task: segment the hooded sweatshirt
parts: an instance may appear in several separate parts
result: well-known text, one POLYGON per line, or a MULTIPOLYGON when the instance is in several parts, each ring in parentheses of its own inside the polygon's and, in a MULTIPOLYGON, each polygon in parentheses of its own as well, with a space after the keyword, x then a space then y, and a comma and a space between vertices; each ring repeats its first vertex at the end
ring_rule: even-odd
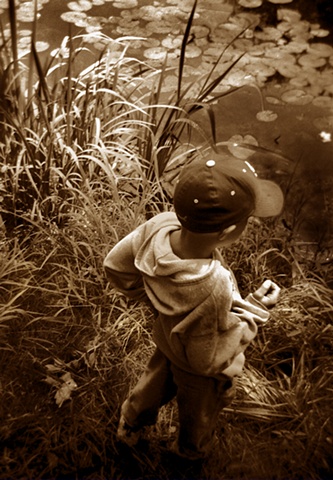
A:
POLYGON ((165 212, 156 216, 140 226, 115 245, 104 260, 106 275, 112 286, 131 298, 140 299, 147 297, 158 313, 153 328, 153 338, 157 346, 167 357, 173 363, 183 370, 199 375, 219 378, 223 376, 232 377, 241 373, 245 361, 244 350, 257 334, 257 323, 263 323, 268 320, 269 314, 265 307, 250 294, 244 301, 239 293, 235 279, 231 271, 226 268, 219 250, 215 250, 211 259, 180 259, 173 251, 170 244, 170 233, 181 228, 175 213, 165 212))

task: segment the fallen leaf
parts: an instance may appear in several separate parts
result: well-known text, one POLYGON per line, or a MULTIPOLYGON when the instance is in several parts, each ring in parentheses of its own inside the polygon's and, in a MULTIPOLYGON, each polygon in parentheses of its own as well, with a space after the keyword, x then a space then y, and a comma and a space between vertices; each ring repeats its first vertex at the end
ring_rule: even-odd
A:
POLYGON ((70 399, 71 397, 72 392, 77 388, 77 386, 76 382, 72 379, 71 374, 68 372, 61 377, 62 382, 59 387, 55 395, 56 404, 60 407, 61 407, 64 402, 65 401, 70 399))
POLYGON ((51 372, 59 372, 63 370, 63 366, 62 365, 58 365, 48 364, 44 366, 46 367, 46 369, 51 372))
POLYGON ((55 386, 59 385, 59 382, 53 378, 49 376, 45 376, 47 377, 43 380, 50 385, 55 386))

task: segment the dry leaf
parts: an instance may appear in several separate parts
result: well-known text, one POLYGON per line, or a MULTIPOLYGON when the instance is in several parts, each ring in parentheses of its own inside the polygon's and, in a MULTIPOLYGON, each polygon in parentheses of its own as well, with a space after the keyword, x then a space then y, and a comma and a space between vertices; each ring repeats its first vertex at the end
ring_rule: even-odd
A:
POLYGON ((62 406, 63 402, 70 399, 71 397, 72 392, 77 388, 77 384, 76 383, 72 378, 70 373, 66 373, 61 377, 62 383, 58 384, 60 385, 55 395, 56 404, 60 407, 62 406))

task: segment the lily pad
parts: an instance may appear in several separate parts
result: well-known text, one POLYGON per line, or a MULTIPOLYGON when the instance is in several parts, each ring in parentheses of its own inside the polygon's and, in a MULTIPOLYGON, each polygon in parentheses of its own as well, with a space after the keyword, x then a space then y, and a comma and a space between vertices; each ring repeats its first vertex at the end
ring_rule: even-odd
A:
POLYGON ((260 40, 265 41, 269 41, 276 42, 282 37, 283 33, 278 29, 274 27, 266 27, 261 30, 262 31, 255 32, 254 36, 260 40))
POLYGON ((209 35, 210 31, 211 30, 207 27, 203 25, 197 25, 192 27, 191 32, 195 37, 196 39, 201 38, 207 37, 209 35))
POLYGON ((305 105, 312 102, 313 98, 313 96, 308 94, 304 91, 299 89, 292 89, 294 90, 289 90, 283 93, 281 97, 281 99, 285 102, 289 104, 296 105, 305 105))
POLYGON ((179 36, 174 37, 170 35, 168 36, 162 40, 162 46, 163 46, 168 49, 173 49, 181 47, 182 41, 183 41, 183 37, 179 35, 179 36))
POLYGON ((88 0, 80 0, 76 1, 71 1, 67 3, 67 6, 70 10, 82 12, 83 11, 87 11, 91 9, 92 7, 92 3, 88 0))
POLYGON ((276 73, 276 69, 271 65, 268 65, 263 62, 265 61, 261 61, 259 62, 251 62, 245 66, 245 71, 253 75, 259 75, 263 77, 268 77, 272 76, 276 73))
POLYGON ((315 68, 323 67, 326 63, 326 59, 321 57, 317 55, 312 54, 308 53, 310 54, 305 54, 300 56, 298 60, 299 64, 303 66, 307 66, 315 68))
POLYGON ((168 53, 166 48, 162 47, 153 47, 146 49, 143 53, 144 57, 145 57, 151 60, 158 60, 163 61, 168 53))
POLYGON ((35 44, 36 51, 40 53, 46 51, 50 46, 50 44, 48 42, 44 41, 37 41, 35 44))
POLYGON ((296 63, 296 59, 294 55, 291 54, 286 52, 283 47, 274 47, 276 48, 268 49, 266 52, 266 57, 269 58, 276 60, 280 60, 284 63, 288 63, 291 64, 296 63))
POLYGON ((331 85, 327 85, 324 87, 325 93, 333 95, 333 84, 329 84, 331 85))
POLYGON ((200 57, 200 56, 202 53, 202 49, 195 45, 189 44, 191 45, 187 45, 185 52, 185 57, 188 58, 195 58, 200 57))
POLYGON ((151 48, 160 46, 161 41, 156 38, 150 37, 152 38, 146 38, 142 43, 145 49, 146 48, 151 48))
POLYGON ((270 122, 275 121, 278 117, 277 113, 270 110, 263 110, 259 112, 256 115, 257 120, 264 122, 270 122))
POLYGON ((165 21, 150 21, 152 22, 148 22, 146 26, 147 30, 153 33, 166 34, 170 34, 173 30, 174 26, 170 23, 165 21))
POLYGON ((310 23, 307 21, 303 20, 294 24, 292 28, 290 29, 289 34, 292 38, 307 40, 311 38, 310 27, 310 23))
POLYGON ((314 28, 316 29, 311 28, 311 34, 316 37, 321 38, 323 38, 329 36, 330 32, 329 30, 321 28, 314 28))
POLYGON ((315 98, 314 97, 312 104, 318 107, 325 108, 333 108, 333 98, 330 96, 319 96, 315 98))
POLYGON ((76 22, 86 18, 87 17, 86 13, 82 12, 72 11, 65 11, 67 12, 63 12, 60 16, 62 20, 66 22, 75 24, 76 22))
POLYGON ((233 16, 229 17, 230 21, 240 28, 242 29, 247 28, 254 28, 260 24, 261 20, 260 15, 258 14, 246 11, 247 12, 241 12, 233 16))
POLYGON ((306 73, 302 73, 292 78, 291 77, 289 81, 290 85, 298 89, 300 89, 305 87, 310 84, 308 76, 306 73))
POLYGON ((314 43, 312 44, 311 44, 308 50, 308 54, 313 54, 322 57, 330 57, 333 53, 333 47, 330 45, 323 43, 314 43))
POLYGON ((292 2, 294 0, 267 0, 271 3, 276 4, 287 4, 292 2))
POLYGON ((250 135, 245 135, 244 137, 241 135, 234 135, 227 141, 231 143, 229 143, 228 148, 231 154, 237 158, 244 159, 244 160, 248 158, 256 152, 250 148, 246 148, 246 146, 242 146, 242 144, 246 144, 251 145, 258 146, 258 142, 254 136, 250 135))
POLYGON ((289 42, 289 43, 284 46, 284 50, 288 53, 292 53, 299 54, 304 52, 308 50, 308 43, 304 40, 300 39, 296 40, 296 39, 289 42))
POLYGON ((314 126, 320 130, 323 131, 327 132, 328 131, 333 131, 333 116, 328 116, 326 117, 320 117, 316 118, 313 122, 314 126))
POLYGON ((294 78, 301 74, 302 68, 298 65, 296 65, 292 63, 285 63, 282 61, 280 61, 276 63, 276 69, 278 73, 286 78, 294 78))
POLYGON ((150 5, 145 5, 139 8, 139 15, 141 19, 147 22, 153 21, 162 20, 163 16, 163 13, 154 6, 150 5))
POLYGON ((227 76, 227 83, 232 86, 237 87, 243 86, 252 83, 254 83, 255 78, 250 74, 246 74, 243 70, 233 70, 233 72, 227 76))
MULTIPOLYGON (((16 13, 17 19, 18 20, 23 23, 24 22, 29 23, 34 21, 34 13, 33 9, 32 4, 26 2, 26 3, 21 5, 18 9, 16 13)), ((41 15, 39 12, 37 15, 37 19, 39 19, 41 15)))
POLYGON ((262 0, 238 0, 238 4, 243 7, 248 8, 257 8, 261 6, 263 2, 262 0))
POLYGON ((120 9, 128 9, 133 8, 138 6, 138 4, 137 0, 118 0, 120 1, 116 1, 113 3, 113 7, 120 9))
POLYGON ((301 20, 301 13, 296 10, 293 10, 289 8, 279 8, 277 11, 277 19, 279 20, 283 20, 291 23, 295 23, 301 20))
POLYGON ((178 77, 175 75, 169 75, 164 78, 163 87, 163 92, 168 92, 173 91, 173 92, 177 89, 178 83, 178 77))
POLYGON ((265 96, 266 101, 271 104, 278 105, 282 105, 283 103, 279 98, 271 96, 267 96, 266 98, 265 96))
POLYGON ((252 45, 251 48, 248 49, 248 53, 252 55, 253 56, 261 56, 265 54, 266 54, 266 52, 270 50, 276 46, 276 44, 272 42, 261 42, 260 44, 256 45, 252 45))

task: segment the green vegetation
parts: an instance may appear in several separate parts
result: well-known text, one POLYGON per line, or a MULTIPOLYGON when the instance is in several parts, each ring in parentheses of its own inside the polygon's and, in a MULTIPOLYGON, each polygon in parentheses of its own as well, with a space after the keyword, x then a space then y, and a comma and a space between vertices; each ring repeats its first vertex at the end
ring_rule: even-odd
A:
POLYGON ((150 334, 153 317, 147 306, 127 301, 108 286, 102 268, 103 257, 116 241, 154 213, 170 208, 170 185, 180 165, 196 147, 191 142, 193 133, 200 136, 205 148, 213 148, 190 116, 199 108, 205 109, 210 119, 214 139, 213 91, 225 75, 214 75, 214 69, 203 77, 201 91, 181 82, 185 50, 195 5, 188 23, 179 64, 179 83, 174 94, 165 94, 162 87, 168 64, 154 68, 126 55, 126 40, 110 41, 104 53, 90 68, 76 73, 76 60, 88 50, 85 39, 69 39, 69 59, 58 58, 43 67, 34 48, 33 34, 29 59, 18 59, 14 0, 10 1, 11 11, 11 43, 4 36, 0 52, 0 136, 1 189, 0 340, 1 401, 0 414, 0 479, 16 479, 193 479, 316 479, 331 478, 333 438, 332 423, 333 320, 332 291, 332 271, 316 262, 316 257, 301 260, 294 247, 292 232, 285 233, 280 219, 262 224, 253 223, 242 241, 226 253, 244 295, 264 277, 271 277, 284 286, 281 301, 249 350, 247 367, 240 381, 237 400, 220 415, 220 446, 201 469, 178 462, 168 453, 167 445, 176 436, 177 414, 174 403, 163 409, 158 423, 139 448, 130 450, 118 443, 115 436, 120 405, 130 386, 136 382, 153 348, 150 334))

